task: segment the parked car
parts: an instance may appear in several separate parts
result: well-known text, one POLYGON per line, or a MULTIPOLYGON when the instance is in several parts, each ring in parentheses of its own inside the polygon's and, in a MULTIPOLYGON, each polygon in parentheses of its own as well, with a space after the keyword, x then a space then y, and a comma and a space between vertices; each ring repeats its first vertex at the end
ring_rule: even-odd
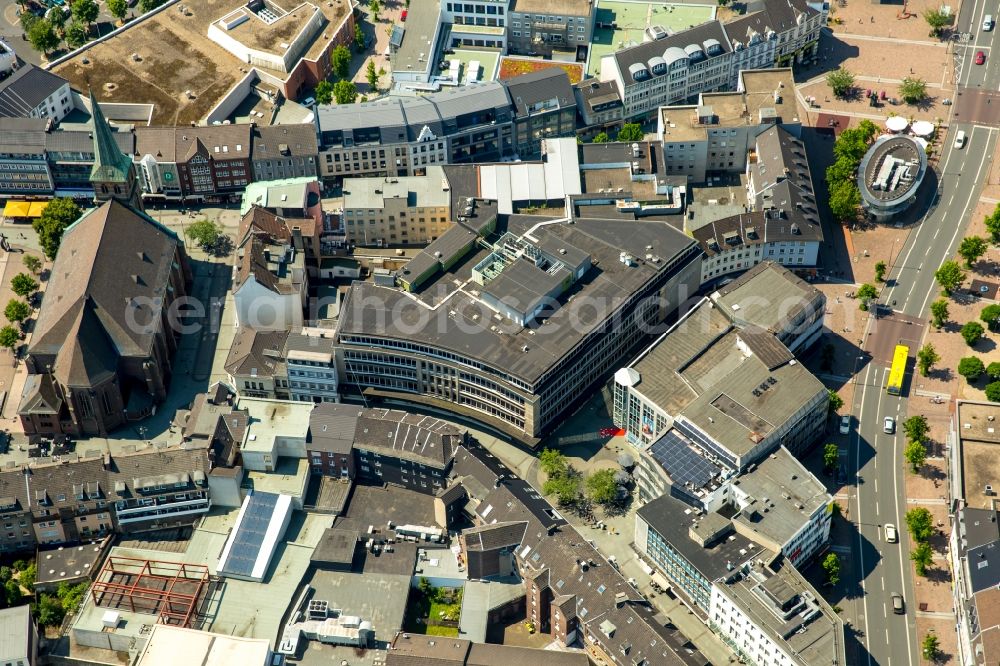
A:
POLYGON ((885 539, 887 543, 898 543, 898 533, 895 526, 892 524, 887 523, 884 528, 885 539))
POLYGON ((895 422, 893 417, 888 416, 884 418, 883 429, 885 433, 891 434, 894 433, 895 427, 895 422))
POLYGON ((846 415, 841 418, 840 422, 839 429, 840 434, 848 434, 850 431, 851 417, 848 415, 846 415))
POLYGON ((977 51, 975 58, 975 65, 984 65, 986 57, 984 51, 977 51))

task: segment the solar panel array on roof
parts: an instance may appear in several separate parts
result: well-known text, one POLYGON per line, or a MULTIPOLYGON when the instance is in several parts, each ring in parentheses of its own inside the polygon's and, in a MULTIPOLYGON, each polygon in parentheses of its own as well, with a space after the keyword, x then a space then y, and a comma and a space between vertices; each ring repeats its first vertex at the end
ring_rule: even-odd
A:
POLYGON ((279 494, 255 492, 250 498, 243 517, 231 546, 229 555, 220 574, 248 577, 252 575, 266 533, 279 499, 279 494))
POLYGON ((692 447, 691 443, 674 430, 670 430, 651 446, 649 452, 653 457, 670 475, 676 485, 686 486, 689 482, 695 488, 700 488, 706 485, 719 471, 718 467, 696 452, 692 447))

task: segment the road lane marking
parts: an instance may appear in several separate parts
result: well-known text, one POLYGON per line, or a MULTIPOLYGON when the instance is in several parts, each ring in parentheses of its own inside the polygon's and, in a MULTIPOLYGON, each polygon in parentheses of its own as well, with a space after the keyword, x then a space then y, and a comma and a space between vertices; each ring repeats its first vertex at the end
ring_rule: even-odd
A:
MULTIPOLYGON (((863 574, 865 570, 864 561, 864 546, 860 529, 858 529, 858 537, 860 566, 859 579, 862 590, 862 600, 864 612, 865 630, 865 637, 869 636, 868 611, 868 601, 865 580, 863 574)), ((870 365, 866 367, 865 376, 862 387, 861 404, 858 416, 858 420, 860 425, 864 409, 864 398, 867 390, 868 378, 872 369, 870 365)), ((855 431, 856 473, 860 473, 861 469, 860 462, 860 428, 855 431)), ((862 523, 862 505, 859 492, 857 512, 859 527, 862 523)), ((867 651, 868 666, 872 665, 872 657, 869 643, 867 651)))
POLYGON ((876 511, 876 515, 880 515, 879 504, 877 500, 876 501, 875 505, 876 511))
MULTIPOLYGON (((905 523, 900 519, 899 496, 898 482, 900 469, 900 464, 896 462, 892 465, 893 487, 893 501, 895 505, 894 515, 896 520, 896 524, 901 526, 905 523)), ((907 592, 906 587, 906 577, 904 569, 904 559, 901 554, 901 547, 893 550, 899 560, 901 579, 901 593, 907 592)), ((908 664, 913 664, 912 643, 910 636, 910 625, 905 621, 907 637, 908 664)), ((897 462, 897 438, 893 437, 893 447, 892 460, 897 462)))
MULTIPOLYGON (((973 200, 973 195, 980 183, 981 173, 986 161, 987 156, 992 157, 992 151, 988 148, 993 135, 993 129, 989 128, 987 133, 986 144, 986 148, 983 152, 979 167, 976 173, 975 179, 972 181, 973 185, 970 189, 968 200, 962 210, 962 214, 959 219, 964 220, 973 200)), ((943 261, 950 257, 953 248, 959 232, 964 230, 966 226, 961 223, 955 225, 955 230, 952 237, 947 247, 945 257, 941 260, 943 261)), ((927 294, 917 315, 921 318, 931 296, 936 290, 932 284, 932 288, 928 290, 927 294)), ((974 127, 970 136, 970 141, 977 128, 974 127)))

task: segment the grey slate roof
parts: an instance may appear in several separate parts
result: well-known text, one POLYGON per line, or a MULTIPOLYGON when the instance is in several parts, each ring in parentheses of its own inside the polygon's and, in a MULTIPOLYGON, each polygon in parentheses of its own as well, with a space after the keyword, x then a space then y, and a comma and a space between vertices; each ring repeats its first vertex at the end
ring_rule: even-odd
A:
MULTIPOLYGON (((668 48, 672 47, 683 50, 687 46, 692 44, 703 46, 707 40, 715 40, 722 49, 722 55, 732 51, 720 21, 712 20, 684 31, 673 34, 659 40, 639 44, 633 47, 620 50, 613 53, 624 84, 628 86, 636 82, 629 70, 629 66, 635 63, 641 63, 645 68, 649 60, 655 57, 663 57, 668 48)), ((708 56, 709 59, 720 56, 708 56)))
POLYGON ((257 375, 263 377, 272 376, 283 363, 282 359, 285 342, 289 331, 261 331, 248 327, 240 327, 232 343, 225 365, 226 371, 232 375, 248 375, 255 371, 257 375))
POLYGON ((318 152, 318 146, 315 126, 311 124, 291 125, 254 126, 251 133, 251 153, 254 160, 278 159, 282 157, 302 157, 315 156, 318 152))
POLYGON ((472 528, 462 531, 468 549, 474 551, 489 551, 504 548, 512 549, 522 541, 528 525, 527 521, 516 521, 512 522, 500 522, 472 528))
POLYGON ((575 97, 566 72, 560 68, 556 67, 537 71, 515 77, 506 82, 508 93, 515 109, 515 116, 522 116, 529 115, 533 106, 539 103, 555 99, 561 109, 575 105, 575 97))
POLYGON ((396 410, 378 409, 366 409, 359 417, 355 433, 354 448, 384 452, 389 451, 392 455, 440 468, 447 467, 451 462, 457 448, 463 441, 465 433, 449 423, 436 418, 396 410))
POLYGON ((310 451, 318 451, 334 453, 347 454, 351 452, 356 433, 359 417, 364 410, 357 406, 340 403, 324 402, 316 405, 310 414, 306 448, 310 451))
POLYGON ((9 117, 26 117, 42 102, 64 85, 69 82, 65 79, 30 63, 25 63, 7 78, 0 82, 0 116, 9 117))
MULTIPOLYGON (((378 130, 382 144, 414 141, 425 125, 439 138, 448 134, 445 128, 446 121, 454 119, 459 116, 489 109, 501 108, 509 112, 510 101, 504 86, 497 82, 480 82, 418 97, 392 96, 369 102, 351 105, 321 106, 317 107, 317 122, 321 133, 336 131, 372 128, 378 130)), ((509 116, 496 118, 498 122, 509 120, 509 116)))
POLYGON ((32 118, 0 117, 0 151, 25 154, 42 155, 46 146, 46 130, 51 121, 46 119, 32 118))
POLYGON ((808 6, 805 0, 765 0, 758 2, 748 3, 746 14, 723 25, 730 40, 747 43, 751 35, 755 33, 765 38, 769 30, 779 33, 794 29, 798 23, 798 16, 813 16, 819 12, 808 6))
POLYGON ((156 333, 156 326, 137 326, 133 323, 159 320, 161 306, 154 305, 165 296, 176 253, 182 242, 174 233, 145 215, 116 200, 112 200, 87 213, 64 232, 59 252, 52 268, 47 298, 43 300, 28 353, 56 356, 55 373, 62 383, 69 386, 90 385, 89 379, 116 370, 118 357, 149 357, 156 333))

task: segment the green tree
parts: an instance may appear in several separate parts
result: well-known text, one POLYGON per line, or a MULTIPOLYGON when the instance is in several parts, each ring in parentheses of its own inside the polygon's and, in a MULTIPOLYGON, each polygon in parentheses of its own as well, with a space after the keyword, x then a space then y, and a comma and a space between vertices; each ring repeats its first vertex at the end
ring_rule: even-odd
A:
POLYGON ((1000 304, 991 304, 982 309, 980 316, 980 320, 985 323, 990 330, 996 330, 1000 324, 1000 304))
POLYGON ((10 299, 5 307, 5 315, 10 322, 19 324, 29 317, 30 313, 30 306, 23 301, 16 299, 10 299))
POLYGON ((379 0, 370 0, 369 5, 369 9, 371 13, 372 21, 376 23, 379 19, 379 15, 381 7, 379 0))
POLYGON ((954 290, 960 286, 965 279, 966 275, 961 269, 958 263, 952 260, 946 260, 935 273, 935 279, 942 288, 945 295, 950 295, 954 290))
POLYGON ((45 17, 50 23, 57 34, 58 35, 64 35, 65 26, 67 19, 67 14, 58 6, 53 6, 45 13, 45 17))
POLYGON ((595 135, 591 141, 593 143, 606 143, 610 142, 610 138, 608 134, 602 131, 595 135))
POLYGON ((643 140, 644 136, 641 125, 637 123, 625 123, 622 127, 617 136, 617 141, 622 142, 631 142, 643 140))
POLYGON ((929 8, 923 12, 923 17, 931 29, 930 36, 939 37, 943 29, 951 24, 952 18, 950 14, 946 13, 941 8, 929 8))
POLYGON ((199 247, 207 251, 216 245, 219 241, 223 234, 223 228, 219 223, 203 218, 193 223, 185 229, 185 235, 199 247))
POLYGON ((433 587, 430 582, 426 577, 420 577, 418 584, 418 589, 425 598, 429 598, 433 589, 433 587))
POLYGON ((920 348, 917 354, 917 361, 920 371, 923 376, 927 377, 932 367, 940 360, 940 356, 932 344, 928 342, 920 348))
POLYGON ((1000 402, 1000 381, 995 381, 986 385, 984 389, 985 396, 989 401, 996 402, 1000 402))
POLYGON ((338 79, 347 79, 349 75, 351 56, 350 52, 344 45, 339 45, 331 52, 331 66, 333 75, 338 79))
POLYGON ((12 607, 18 605, 23 596, 19 582, 13 579, 8 579, 3 584, 5 598, 7 607, 12 607))
POLYGON ((46 55, 58 47, 60 40, 51 23, 45 19, 38 19, 33 21, 30 28, 27 32, 28 41, 31 43, 32 47, 46 55))
POLYGON ((1000 204, 998 204, 991 215, 987 216, 984 221, 986 229, 990 234, 992 242, 996 243, 1000 242, 1000 204))
POLYGON ((990 363, 986 368, 986 373, 993 381, 1000 380, 1000 361, 996 361, 990 363))
POLYGON ((901 82, 898 89, 902 100, 907 104, 919 104, 927 99, 927 86, 925 81, 921 79, 913 77, 904 77, 901 82))
POLYGON ((22 261, 25 267, 33 274, 38 274, 42 266, 42 261, 37 256, 30 254, 24 254, 22 261))
POLYGON ((855 78, 852 72, 841 66, 839 69, 829 72, 826 77, 826 81, 837 98, 846 98, 854 88, 855 78))
POLYGON ((334 97, 337 104, 353 104, 357 97, 357 91, 354 83, 346 80, 342 80, 334 84, 334 97))
POLYGON ((11 285, 13 292, 20 297, 27 297, 34 293, 38 290, 39 286, 38 282, 29 275, 25 273, 19 273, 12 278, 11 285))
POLYGON ((70 6, 72 15, 75 20, 86 25, 89 33, 89 31, 99 14, 99 7, 94 0, 73 0, 70 6))
POLYGON ((854 180, 846 180, 832 185, 829 192, 828 204, 831 212, 838 221, 844 222, 856 218, 858 209, 861 203, 860 192, 854 180))
POLYGON ((828 584, 832 586, 837 585, 840 579, 841 567, 841 563, 838 556, 833 552, 827 554, 822 562, 822 566, 827 576, 828 584))
POLYGON ((877 282, 884 282, 885 273, 887 269, 887 264, 883 261, 879 261, 874 265, 875 274, 875 278, 877 282))
POLYGON ((553 476, 547 479, 543 486, 543 491, 546 495, 550 495, 555 497, 559 505, 564 507, 574 505, 579 501, 580 495, 580 480, 578 475, 572 474, 564 474, 566 475, 553 476))
POLYGON ((29 34, 32 28, 41 18, 30 11, 22 10, 19 17, 19 22, 25 34, 29 34))
POLYGON ((923 507, 915 507, 905 513, 905 520, 910 534, 914 542, 919 543, 928 542, 934 531, 933 516, 927 508, 923 507))
POLYGON ((936 635, 932 633, 928 633, 924 638, 922 642, 922 653, 925 659, 934 662, 941 658, 941 651, 939 645, 939 641, 936 635))
POLYGON ((828 389, 829 412, 835 412, 842 408, 844 404, 843 398, 833 389, 828 389))
POLYGON ((359 24, 356 23, 354 30, 354 46, 356 51, 360 52, 364 51, 365 47, 365 41, 364 34, 359 24))
POLYGON ((62 607, 66 613, 73 613, 78 609, 86 593, 88 586, 85 582, 72 585, 62 581, 58 586, 56 593, 62 607))
POLYGON ((932 564, 933 558, 933 553, 929 543, 924 542, 919 544, 911 551, 910 558, 914 563, 917 576, 926 577, 928 567, 932 564))
POLYGON ((120 22, 123 21, 128 12, 128 5, 127 0, 107 0, 107 5, 109 13, 120 22))
POLYGON ((959 362, 957 370, 959 374, 965 378, 970 383, 977 381, 985 372, 985 368, 981 359, 975 356, 963 357, 959 362))
POLYGON ((374 92, 378 90, 379 75, 378 74, 373 60, 369 60, 367 66, 366 75, 366 79, 372 91, 374 92))
POLYGON ((19 581, 23 587, 29 590, 33 589, 37 576, 37 564, 34 562, 19 570, 19 581))
POLYGON ((0 566, 0 583, 4 583, 12 578, 13 570, 8 566, 0 566))
POLYGON ((926 447, 921 441, 909 441, 903 450, 904 458, 911 467, 912 473, 918 473, 925 463, 926 457, 926 447))
POLYGON ((835 443, 828 443, 824 445, 823 460, 824 470, 828 472, 833 472, 837 467, 839 460, 839 446, 835 443))
POLYGON ((865 283, 858 288, 856 295, 859 301, 859 308, 864 311, 869 309, 869 302, 878 298, 879 292, 875 286, 869 283, 865 283))
POLYGON ((985 254, 988 248, 987 239, 977 236, 970 236, 963 239, 958 250, 958 254, 965 260, 965 267, 971 269, 974 263, 985 254))
POLYGON ((20 332, 15 328, 9 325, 0 328, 0 347, 12 350, 18 343, 21 338, 20 332))
POLYGON ((87 43, 88 39, 86 26, 75 20, 70 23, 65 32, 65 37, 68 45, 72 48, 77 48, 87 43))
POLYGON ((162 5, 165 0, 139 0, 139 6, 141 12, 146 13, 151 11, 162 5))
POLYGON ((618 486, 615 480, 615 472, 611 469, 602 469, 592 474, 586 478, 585 485, 587 495, 590 500, 598 504, 607 505, 615 502, 617 498, 618 486))
POLYGON ((947 320, 949 315, 948 301, 945 299, 938 299, 931 303, 930 309, 932 317, 932 325, 937 328, 942 327, 947 320))
POLYGON ((855 173, 859 163, 845 155, 839 158, 827 168, 826 177, 828 183, 837 183, 847 181, 852 181, 855 177, 855 173))
POLYGON ((902 425, 903 430, 908 440, 911 441, 925 442, 929 431, 929 424, 925 416, 921 415, 915 415, 906 419, 902 425))
POLYGON ((314 96, 317 102, 322 105, 327 105, 333 103, 333 94, 334 86, 329 80, 322 80, 315 86, 314 96))
POLYGON ((973 346, 983 337, 985 330, 981 324, 975 321, 969 321, 961 327, 960 332, 967 345, 973 346))
POLYGON ((78 219, 81 214, 81 209, 72 199, 60 197, 51 200, 42 212, 41 216, 33 220, 32 225, 37 234, 42 249, 48 259, 54 259, 57 254, 62 235, 66 227, 78 219))
POLYGON ((538 455, 539 464, 543 472, 548 476, 554 476, 565 475, 569 468, 568 462, 564 454, 555 449, 546 448, 538 455))
POLYGON ((60 603, 57 597, 42 592, 37 605, 37 619, 38 623, 44 626, 56 626, 60 624, 65 616, 65 612, 60 603))

